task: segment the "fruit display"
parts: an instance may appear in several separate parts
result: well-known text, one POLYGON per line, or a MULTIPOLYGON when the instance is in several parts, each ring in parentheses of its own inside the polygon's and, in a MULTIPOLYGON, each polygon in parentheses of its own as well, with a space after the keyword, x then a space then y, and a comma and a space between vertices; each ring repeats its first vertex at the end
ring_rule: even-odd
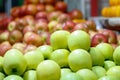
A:
POLYGON ((7 27, 1 30, 0 35, 0 80, 120 80, 120 44, 120 35, 115 32, 116 31, 105 29, 97 29, 96 23, 94 21, 90 20, 85 20, 83 15, 81 11, 76 9, 73 10, 69 12, 67 12, 67 4, 64 2, 60 0, 56 1, 57 0, 25 0, 24 5, 17 7, 12 8, 11 13, 12 20, 8 23, 7 27))

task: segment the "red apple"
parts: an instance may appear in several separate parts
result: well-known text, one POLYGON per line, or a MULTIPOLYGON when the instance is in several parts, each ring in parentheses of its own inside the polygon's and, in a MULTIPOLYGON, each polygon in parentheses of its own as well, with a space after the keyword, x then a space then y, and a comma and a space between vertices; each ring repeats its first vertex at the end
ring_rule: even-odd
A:
POLYGON ((11 16, 14 18, 21 16, 20 15, 20 7, 13 7, 10 11, 11 16))
POLYGON ((67 21, 67 20, 71 20, 70 16, 66 13, 62 13, 58 18, 58 20, 57 18, 58 22, 63 23, 67 21))
POLYGON ((94 47, 100 43, 108 43, 108 39, 104 34, 100 33, 96 33, 91 39, 91 46, 94 47))
POLYGON ((39 2, 39 0, 25 0, 25 3, 28 4, 38 4, 39 2))
POLYGON ((84 23, 87 25, 89 29, 90 30, 92 30, 96 31, 96 23, 92 20, 88 20, 84 23))
POLYGON ((34 25, 35 21, 34 17, 31 15, 27 15, 22 18, 27 22, 28 25, 34 25))
POLYGON ((50 33, 46 31, 44 31, 39 34, 42 38, 44 43, 44 44, 48 44, 49 46, 50 42, 49 39, 50 41, 50 33))
POLYGON ((43 18, 35 20, 35 24, 41 22, 39 23, 43 22, 44 24, 44 22, 47 23, 48 23, 48 19, 44 19, 43 18))
POLYGON ((66 12, 67 10, 67 3, 66 3, 63 1, 57 1, 55 4, 55 9, 59 11, 66 12))
POLYGON ((43 4, 38 4, 36 5, 37 11, 37 12, 44 11, 45 11, 45 5, 43 4))
POLYGON ((63 28, 62 29, 63 25, 62 23, 59 23, 57 24, 53 27, 53 32, 58 30, 62 30, 63 28))
POLYGON ((81 11, 77 9, 73 9, 73 10, 69 12, 69 14, 71 17, 71 19, 83 19, 83 15, 81 11))
POLYGON ((24 49, 24 53, 23 51, 24 54, 28 52, 29 51, 35 50, 37 47, 35 45, 29 44, 25 46, 24 49))
POLYGON ((37 11, 36 5, 32 4, 31 4, 27 5, 27 7, 26 14, 29 15, 34 15, 38 12, 37 11))
POLYGON ((6 30, 8 26, 8 24, 14 19, 11 17, 6 17, 2 19, 3 21, 3 26, 2 26, 4 30, 6 30))
POLYGON ((98 31, 98 32, 104 34, 108 39, 108 43, 113 44, 117 44, 117 35, 114 31, 106 29, 101 29, 99 30, 98 31))
POLYGON ((27 44, 31 44, 37 46, 39 46, 43 44, 43 40, 42 40, 41 36, 40 36, 37 34, 33 32, 28 32, 24 34, 23 42, 25 42, 27 44))
POLYGON ((54 4, 56 0, 45 0, 45 4, 49 4, 54 5, 54 4))
POLYGON ((20 8, 20 16, 22 17, 26 15, 27 5, 22 5, 20 8))
POLYGON ((38 34, 44 31, 48 31, 48 24, 45 22, 40 22, 35 24, 35 29, 38 34))
POLYGON ((10 32, 9 37, 8 39, 11 44, 13 44, 17 42, 21 42, 23 38, 23 35, 21 31, 17 30, 14 30, 10 32))
POLYGON ((11 44, 7 41, 5 41, 1 43, 0 46, 0 56, 4 56, 4 55, 6 52, 7 51, 12 48, 11 44))
POLYGON ((24 52, 24 48, 26 47, 26 44, 21 42, 17 42, 13 44, 12 47, 12 48, 20 50, 22 52, 24 52))
POLYGON ((32 25, 29 25, 25 26, 22 32, 23 32, 24 35, 26 32, 31 32, 29 31, 34 32, 35 32, 35 27, 32 26, 32 25))
POLYGON ((45 6, 45 11, 49 13, 55 11, 55 9, 53 5, 47 4, 45 6))
POLYGON ((57 22, 58 17, 63 13, 59 11, 54 11, 48 14, 48 19, 49 21, 56 20, 57 22))
POLYGON ((89 30, 86 24, 82 23, 78 23, 74 26, 73 31, 78 30, 82 30, 88 33, 89 31, 89 30))
POLYGON ((35 16, 35 19, 47 19, 47 15, 49 15, 44 11, 40 11, 42 12, 38 12, 35 16))
POLYGON ((66 31, 72 32, 75 25, 75 23, 73 21, 69 20, 70 21, 66 21, 63 25, 63 30, 68 30, 66 31))

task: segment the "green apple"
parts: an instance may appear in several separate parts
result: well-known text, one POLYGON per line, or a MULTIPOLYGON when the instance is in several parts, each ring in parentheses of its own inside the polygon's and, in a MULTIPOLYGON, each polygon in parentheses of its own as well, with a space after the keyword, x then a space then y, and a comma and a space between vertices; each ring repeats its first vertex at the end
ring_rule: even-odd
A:
POLYGON ((6 74, 8 75, 12 74, 21 75, 25 72, 27 66, 27 62, 24 57, 23 54, 23 53, 16 49, 11 49, 7 51, 4 56, 3 63, 3 68, 6 74))
POLYGON ((36 49, 41 50, 39 51, 43 54, 44 58, 45 59, 49 59, 51 54, 53 51, 53 50, 52 46, 48 45, 44 45, 40 46, 36 49))
POLYGON ((5 80, 24 80, 21 76, 17 75, 8 75, 8 76, 3 79, 5 80))
POLYGON ((60 80, 83 80, 79 75, 79 74, 72 72, 71 73, 67 73, 66 75, 61 77, 60 80))
POLYGON ((120 79, 114 76, 110 76, 106 75, 107 76, 104 76, 98 79, 99 80, 118 80, 120 79))
POLYGON ((68 48, 72 51, 76 49, 82 49, 89 50, 91 41, 90 37, 88 33, 82 30, 75 30, 77 31, 73 31, 70 35, 68 39, 68 48))
POLYGON ((67 74, 72 72, 70 68, 61 68, 61 77, 67 74))
POLYGON ((113 60, 113 55, 114 49, 111 44, 107 43, 101 43, 99 44, 95 47, 99 48, 103 55, 104 55, 106 61, 106 59, 109 60, 107 59, 112 60, 113 60))
POLYGON ((5 78, 5 74, 1 72, 0 73, 0 80, 3 80, 5 78))
POLYGON ((70 52, 66 49, 59 49, 55 50, 51 53, 50 60, 54 60, 55 62, 59 64, 60 67, 68 67, 68 56, 70 52))
POLYGON ((120 65, 120 46, 116 47, 113 53, 113 57, 114 61, 116 64, 120 65))
POLYGON ((3 72, 3 58, 4 57, 0 56, 0 72, 3 72))
POLYGON ((92 62, 93 66, 103 66, 104 65, 104 61, 105 59, 102 53, 99 49, 95 47, 91 47, 89 51, 90 54, 92 58, 92 62))
POLYGON ((106 75, 106 69, 101 66, 93 66, 92 69, 92 71, 96 74, 98 78, 102 77, 106 75))
POLYGON ((37 76, 37 80, 60 80, 61 72, 60 67, 55 61, 51 60, 45 60, 41 62, 37 67, 36 72, 37 76))
POLYGON ((52 20, 54 21, 50 21, 48 24, 48 28, 50 33, 53 33, 54 32, 54 28, 58 23, 58 21, 52 20))
POLYGON ((107 70, 112 67, 117 65, 115 63, 115 62, 110 60, 106 60, 105 62, 104 60, 104 68, 107 70))
POLYGON ((70 34, 71 33, 65 30, 59 30, 54 32, 53 32, 50 37, 50 43, 54 50, 59 49, 67 49, 68 47, 68 38, 70 34))
POLYGON ((30 70, 26 71, 23 75, 23 79, 26 80, 37 80, 36 71, 37 70, 30 70))
POLYGON ((84 78, 82 79, 85 80, 97 80, 98 79, 97 76, 92 70, 88 69, 81 69, 76 72, 76 73, 80 75, 80 77, 84 78))
POLYGON ((36 69, 39 63, 43 61, 44 60, 44 56, 42 54, 39 50, 35 49, 36 50, 32 50, 28 52, 27 51, 24 55, 25 60, 26 59, 27 63, 27 67, 28 71, 30 69, 36 69))
POLYGON ((75 50, 74 50, 70 53, 68 57, 68 61, 69 67, 70 67, 72 71, 78 71, 79 69, 86 68, 91 69, 92 67, 92 59, 90 55, 86 50, 82 49, 77 49, 75 50))
POLYGON ((120 66, 114 66, 110 68, 109 68, 106 73, 107 75, 111 76, 115 76, 119 78, 119 80, 120 80, 120 66))

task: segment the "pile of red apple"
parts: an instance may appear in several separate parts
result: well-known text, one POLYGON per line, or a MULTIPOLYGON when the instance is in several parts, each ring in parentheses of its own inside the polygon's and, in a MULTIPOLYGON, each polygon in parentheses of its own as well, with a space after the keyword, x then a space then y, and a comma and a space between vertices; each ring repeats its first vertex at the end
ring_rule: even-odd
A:
POLYGON ((50 0, 25 0, 25 2, 23 6, 17 7, 12 8, 11 13, 12 18, 9 19, 5 25, 8 27, 1 28, 0 37, 0 80, 36 80, 120 80, 120 49, 119 44, 120 35, 115 32, 111 30, 105 29, 100 29, 98 30, 96 25, 94 21, 90 20, 84 20, 84 16, 82 14, 80 10, 75 9, 69 12, 67 12, 67 5, 66 3, 62 1, 50 0))

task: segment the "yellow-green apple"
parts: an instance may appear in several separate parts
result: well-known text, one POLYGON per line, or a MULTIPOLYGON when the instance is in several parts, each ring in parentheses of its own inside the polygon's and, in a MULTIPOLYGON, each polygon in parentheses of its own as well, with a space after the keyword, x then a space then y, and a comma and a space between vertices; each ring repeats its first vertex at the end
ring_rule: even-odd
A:
POLYGON ((120 79, 114 76, 111 76, 107 75, 102 77, 101 77, 97 80, 118 80, 120 79))
POLYGON ((102 53, 104 55, 105 61, 106 59, 113 60, 113 56, 114 48, 108 43, 101 43, 97 45, 96 48, 100 48, 99 49, 102 53))
POLYGON ((120 60, 119 59, 120 55, 119 50, 120 52, 120 46, 116 47, 116 48, 113 53, 113 57, 114 61, 118 66, 120 64, 120 60))
POLYGON ((81 69, 79 70, 75 73, 79 74, 80 78, 81 76, 83 80, 97 80, 98 79, 97 76, 92 70, 88 69, 81 69))
POLYGON ((30 44, 25 46, 23 51, 24 53, 25 55, 25 53, 36 49, 37 47, 34 45, 30 44))
POLYGON ((68 47, 70 51, 72 51, 76 49, 82 49, 89 50, 90 49, 90 45, 91 41, 89 34, 87 32, 80 30, 75 30, 77 31, 73 31, 70 35, 68 39, 68 47))
POLYGON ((107 60, 105 61, 104 62, 104 68, 107 70, 112 67, 117 65, 115 63, 115 62, 111 60, 107 60))
POLYGON ((66 12, 67 12, 67 3, 63 1, 57 1, 55 4, 55 8, 57 11, 66 12))
POLYGON ((43 45, 36 48, 43 54, 44 58, 45 59, 49 59, 51 54, 53 51, 53 50, 52 46, 48 45, 43 45))
POLYGON ((13 44, 12 47, 12 48, 20 50, 23 54, 24 53, 24 49, 26 46, 26 44, 21 42, 17 42, 13 44))
POLYGON ((11 31, 9 35, 9 39, 8 39, 11 44, 13 44, 17 42, 21 42, 23 38, 23 35, 21 31, 17 30, 12 30, 14 31, 11 31))
POLYGON ((16 49, 11 49, 7 51, 4 56, 3 62, 3 66, 4 72, 8 75, 14 74, 18 75, 22 75, 25 71, 27 66, 27 62, 24 57, 22 52, 16 49))
POLYGON ((53 48, 54 50, 59 49, 67 49, 68 47, 68 39, 70 35, 70 32, 69 32, 65 30, 58 30, 60 31, 56 31, 51 34, 50 39, 50 44, 53 48))
POLYGON ((4 80, 5 76, 5 74, 1 72, 0 73, 0 80, 4 80))
POLYGON ((72 72, 70 73, 68 73, 60 78, 60 80, 83 80, 81 76, 79 76, 79 74, 72 72))
POLYGON ((7 41, 9 36, 9 32, 10 31, 7 30, 3 31, 0 35, 0 42, 7 41))
POLYGON ((109 68, 106 73, 106 75, 111 76, 115 76, 120 80, 120 66, 114 66, 110 68, 109 68))
POLYGON ((73 32, 73 28, 75 27, 75 23, 73 21, 70 20, 66 21, 63 25, 63 30, 66 30, 70 32, 73 32))
POLYGON ((7 51, 12 48, 12 45, 8 42, 10 41, 5 41, 1 43, 0 46, 0 56, 4 56, 4 55, 6 52, 7 51))
POLYGON ((91 46, 94 47, 98 45, 100 43, 108 43, 108 39, 104 34, 100 33, 97 33, 91 37, 91 46))
POLYGON ((13 74, 15 75, 8 75, 8 76, 3 79, 5 80, 24 80, 21 76, 17 75, 13 74))
POLYGON ((44 57, 40 51, 35 49, 35 50, 30 51, 25 53, 24 56, 24 57, 27 62, 27 68, 28 70, 32 69, 36 69, 39 63, 43 61, 44 59, 44 57))
POLYGON ((54 21, 50 21, 48 24, 48 29, 50 33, 53 33, 54 31, 54 26, 55 28, 58 23, 58 21, 52 20, 54 21))
POLYGON ((70 52, 66 49, 56 49, 58 50, 54 50, 51 54, 50 56, 50 60, 52 60, 59 64, 60 67, 68 67, 68 57, 70 52))
POLYGON ((103 66, 104 64, 104 60, 105 60, 104 56, 101 51, 97 48, 95 47, 91 47, 89 51, 90 54, 92 59, 92 65, 95 66, 103 66))
POLYGON ((90 55, 86 50, 82 49, 75 49, 77 50, 73 50, 69 55, 68 58, 68 62, 69 66, 72 71, 78 71, 80 69, 86 68, 91 69, 92 67, 92 59, 90 55))
POLYGON ((96 74, 98 78, 102 77, 106 75, 106 69, 104 67, 100 66, 93 66, 92 69, 92 71, 96 74))
POLYGON ((69 20, 71 20, 69 15, 67 13, 63 13, 58 16, 57 20, 59 23, 63 23, 69 20))
POLYGON ((76 9, 71 10, 68 14, 70 15, 70 16, 72 20, 77 19, 83 19, 84 17, 83 18, 83 14, 80 10, 76 9))
POLYGON ((28 32, 24 34, 23 41, 24 42, 27 44, 33 44, 31 45, 39 46, 43 44, 43 39, 42 41, 41 35, 40 37, 37 33, 33 32, 28 32))
POLYGON ((73 27, 73 31, 78 30, 82 30, 88 33, 89 31, 89 30, 86 24, 82 23, 78 23, 73 27))
POLYGON ((23 79, 26 80, 37 80, 36 71, 37 70, 30 70, 26 71, 23 75, 23 79))
POLYGON ((46 4, 45 7, 45 11, 48 13, 54 12, 55 10, 55 9, 54 5, 46 4))
POLYGON ((112 44, 116 44, 117 42, 117 35, 114 31, 106 29, 102 29, 98 30, 98 32, 104 34, 108 39, 108 43, 112 44))
POLYGON ((43 61, 38 65, 36 70, 37 80, 60 80, 61 72, 60 67, 55 61, 51 60, 45 60, 43 61))
POLYGON ((70 68, 61 68, 61 77, 67 74, 72 72, 70 68))
POLYGON ((12 31, 16 29, 17 27, 17 25, 16 21, 11 21, 8 25, 8 31, 12 31))
POLYGON ((3 72, 3 58, 4 57, 0 56, 0 72, 3 72))

